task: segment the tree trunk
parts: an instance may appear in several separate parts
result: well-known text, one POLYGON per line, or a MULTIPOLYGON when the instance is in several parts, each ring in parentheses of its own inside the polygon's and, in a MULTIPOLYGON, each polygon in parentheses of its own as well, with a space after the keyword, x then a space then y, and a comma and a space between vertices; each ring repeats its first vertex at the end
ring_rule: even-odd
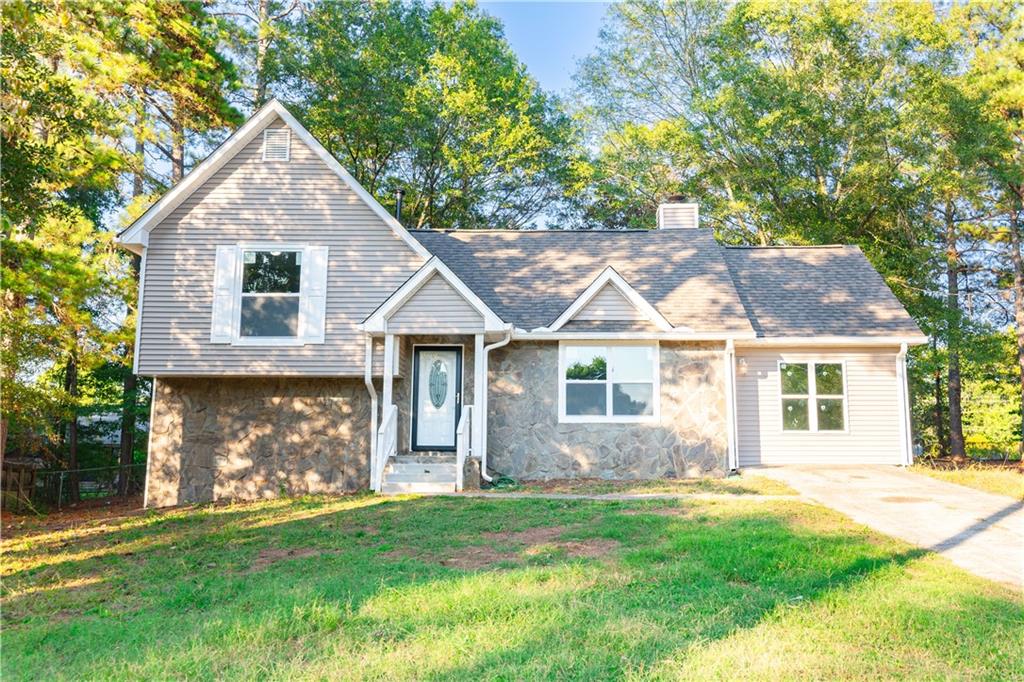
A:
POLYGON ((184 176, 185 138, 184 128, 179 116, 180 113, 179 108, 176 104, 174 110, 175 119, 169 122, 171 130, 171 181, 172 185, 176 185, 184 176))
POLYGON ((949 448, 950 456, 957 461, 964 461, 966 456, 962 421, 960 355, 960 318, 958 276, 960 267, 954 217, 954 206, 947 204, 945 217, 946 223, 947 312, 948 382, 949 448))
POLYGON ((1013 267, 1013 286, 1015 322, 1017 342, 1017 355, 1020 378, 1021 439, 1018 449, 1024 460, 1024 256, 1022 256, 1022 249, 1019 218, 1020 202, 1019 198, 1011 206, 1010 217, 1011 260, 1013 267))
MULTIPOLYGON (((78 470, 78 417, 77 413, 78 381, 78 373, 76 352, 72 352, 68 359, 65 370, 65 378, 64 387, 66 392, 72 399, 72 414, 67 424, 67 468, 71 470, 78 470)), ((80 499, 78 473, 70 473, 67 479, 68 493, 70 502, 76 502, 80 499)))
MULTIPOLYGON (((137 377, 133 371, 132 364, 125 367, 122 385, 122 407, 119 458, 118 495, 125 496, 129 493, 128 482, 134 455, 134 438, 136 423, 137 395, 137 377)), ((140 257, 135 254, 132 258, 132 270, 135 282, 138 286, 140 270, 140 257)), ((126 355, 126 361, 131 363, 135 351, 134 344, 129 342, 126 355)), ((141 300, 136 307, 140 311, 141 300)))
POLYGON ((258 0, 255 71, 254 109, 259 109, 266 100, 267 82, 265 70, 266 66, 266 56, 269 48, 270 36, 270 29, 268 13, 268 0, 258 0))
POLYGON ((943 455, 948 455, 948 443, 945 433, 945 413, 943 407, 943 389, 942 370, 941 366, 938 362, 937 341, 933 336, 932 345, 933 353, 936 361, 934 373, 934 396, 935 400, 934 421, 935 430, 938 448, 938 454, 943 455))
MULTIPOLYGON (((119 454, 118 496, 126 496, 129 492, 128 482, 134 455, 134 437, 136 422, 137 394, 137 378, 130 363, 124 370, 122 386, 122 407, 119 454)), ((138 165, 133 180, 133 195, 137 197, 144 193, 145 160, 145 143, 137 133, 135 144, 136 161, 138 165)), ((140 276, 141 260, 138 255, 132 255, 132 270, 137 292, 140 276)), ((129 342, 126 354, 126 361, 131 363, 135 350, 133 342, 129 342)), ((137 301, 136 308, 137 314, 140 309, 141 301, 137 301)))

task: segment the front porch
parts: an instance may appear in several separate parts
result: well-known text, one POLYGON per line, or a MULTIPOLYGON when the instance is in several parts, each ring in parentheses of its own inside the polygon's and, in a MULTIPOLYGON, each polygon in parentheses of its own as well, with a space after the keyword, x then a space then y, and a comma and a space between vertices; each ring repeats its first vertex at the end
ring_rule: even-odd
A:
POLYGON ((396 494, 407 493, 453 492, 480 487, 479 453, 483 450, 483 407, 476 387, 484 385, 485 334, 384 334, 381 358, 383 362, 380 419, 376 428, 375 451, 371 460, 371 488, 377 492, 396 494))
POLYGON ((490 349, 509 342, 511 329, 437 257, 430 259, 361 324, 366 335, 366 382, 372 393, 378 343, 380 347, 382 381, 379 413, 375 404, 372 415, 371 487, 375 492, 452 492, 464 489, 466 462, 471 457, 481 461, 476 469, 486 480, 486 356, 490 349))

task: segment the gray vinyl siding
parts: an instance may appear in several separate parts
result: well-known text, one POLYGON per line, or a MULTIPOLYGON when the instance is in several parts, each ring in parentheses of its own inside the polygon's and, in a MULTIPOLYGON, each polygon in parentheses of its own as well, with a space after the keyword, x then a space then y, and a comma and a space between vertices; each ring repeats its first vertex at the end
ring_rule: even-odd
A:
POLYGON ((646 320, 645 316, 631 303, 626 299, 620 291, 610 284, 606 284, 574 317, 573 320, 584 321, 635 321, 646 320))
POLYGON ((737 416, 739 461, 741 466, 784 464, 901 464, 902 458, 896 366, 897 350, 851 349, 794 349, 790 350, 737 351, 737 416), (847 430, 843 432, 798 432, 782 430, 779 361, 798 362, 845 362, 847 414, 847 430))
MULTIPOLYGON (((365 336, 355 328, 422 265, 423 260, 292 132, 290 161, 262 162, 262 137, 260 133, 151 232, 147 251, 139 353, 139 372, 144 375, 249 375, 362 376, 365 350, 365 336), (325 331, 325 343, 295 347, 235 346, 209 343, 216 245, 242 242, 273 242, 329 246, 325 331)), ((276 118, 269 126, 284 127, 284 123, 276 118)))
POLYGON ((404 334, 453 334, 482 332, 484 328, 484 321, 481 314, 441 276, 435 274, 389 318, 386 329, 390 332, 404 334))

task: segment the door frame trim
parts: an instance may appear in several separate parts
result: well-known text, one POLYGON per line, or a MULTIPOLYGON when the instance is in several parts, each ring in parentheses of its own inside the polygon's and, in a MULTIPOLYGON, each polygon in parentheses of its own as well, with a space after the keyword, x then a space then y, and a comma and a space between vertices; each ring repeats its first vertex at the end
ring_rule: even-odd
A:
POLYGON ((456 448, 454 435, 457 430, 462 408, 464 395, 464 376, 463 367, 465 352, 464 344, 417 344, 412 345, 411 372, 412 389, 410 393, 410 450, 419 452, 430 451, 455 452, 456 448), (426 445, 420 446, 416 445, 419 381, 419 368, 418 355, 420 350, 445 350, 456 351, 456 380, 457 392, 453 430, 453 446, 434 446, 426 445))

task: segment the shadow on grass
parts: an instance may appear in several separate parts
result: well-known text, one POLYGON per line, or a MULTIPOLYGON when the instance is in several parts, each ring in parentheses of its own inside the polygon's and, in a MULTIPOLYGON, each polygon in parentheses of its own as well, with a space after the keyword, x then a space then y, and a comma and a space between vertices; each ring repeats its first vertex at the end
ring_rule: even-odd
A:
POLYGON ((236 675, 238 665, 250 672, 292 666, 296 637, 302 641, 301 658, 316 665, 349 655, 351 668, 324 669, 323 676, 373 674, 376 665, 396 676, 474 677, 479 675, 605 677, 651 666, 697 643, 723 639, 754 626, 783 605, 811 603, 825 593, 845 589, 882 571, 903 565, 925 553, 851 527, 826 510, 797 503, 734 505, 526 500, 353 498, 353 502, 303 499, 267 509, 241 506, 212 512, 193 522, 170 521, 113 532, 101 541, 109 546, 135 542, 132 556, 111 553, 14 572, 4 583, 7 594, 54 580, 88 581, 64 595, 61 590, 32 591, 4 600, 5 642, 4 679, 57 675, 71 669, 84 676, 181 675, 202 660, 204 676, 236 675), (563 527, 566 539, 600 538, 617 542, 617 548, 599 557, 528 556, 508 546, 508 562, 470 572, 442 566, 437 559, 476 545, 501 543, 485 531, 520 531, 540 526, 563 527), (439 650, 461 652, 438 662, 426 660, 439 650))

